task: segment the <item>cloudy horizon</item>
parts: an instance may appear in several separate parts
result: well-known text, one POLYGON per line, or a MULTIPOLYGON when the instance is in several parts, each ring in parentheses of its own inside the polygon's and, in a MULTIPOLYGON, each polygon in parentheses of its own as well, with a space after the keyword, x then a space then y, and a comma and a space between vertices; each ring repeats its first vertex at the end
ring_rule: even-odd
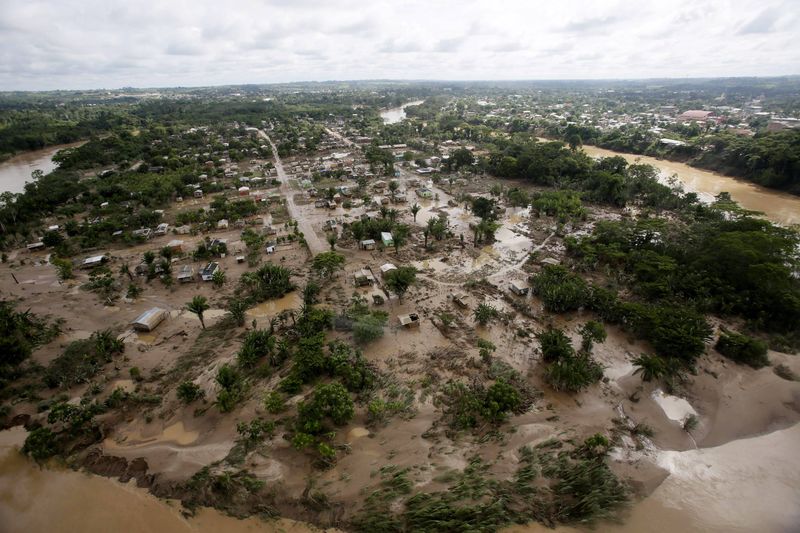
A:
POLYGON ((0 91, 225 85, 340 80, 468 80, 599 79, 771 76, 800 74, 800 4, 799 0, 643 1, 604 0, 595 2, 467 1, 359 2, 355 0, 286 0, 210 2, 181 0, 169 2, 145 0, 139 2, 34 0, 22 3, 0 0, 0 38, 4 44, 0 56, 0 91))

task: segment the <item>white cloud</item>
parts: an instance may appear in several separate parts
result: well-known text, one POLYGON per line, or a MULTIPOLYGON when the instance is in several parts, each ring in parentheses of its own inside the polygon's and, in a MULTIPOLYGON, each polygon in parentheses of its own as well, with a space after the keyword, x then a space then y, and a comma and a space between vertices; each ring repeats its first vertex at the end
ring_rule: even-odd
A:
POLYGON ((800 29, 796 0, 564 0, 557 2, 526 0, 411 0, 403 2, 342 0, 169 0, 25 0, 0 0, 0 90, 227 84, 342 79, 508 79, 779 75, 798 74, 800 29))

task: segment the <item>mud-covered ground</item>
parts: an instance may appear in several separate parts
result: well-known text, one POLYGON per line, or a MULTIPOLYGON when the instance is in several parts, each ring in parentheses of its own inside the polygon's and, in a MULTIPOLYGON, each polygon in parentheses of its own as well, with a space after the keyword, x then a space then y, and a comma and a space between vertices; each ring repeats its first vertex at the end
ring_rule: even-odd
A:
MULTIPOLYGON (((592 210, 587 221, 561 227, 548 217, 536 218, 523 209, 505 208, 494 244, 474 246, 469 224, 476 220, 456 197, 458 187, 432 187, 438 198, 416 199, 408 181, 416 177, 404 170, 400 179, 410 203, 392 205, 413 229, 409 243, 399 250, 358 251, 354 242, 340 241, 337 249, 346 256, 346 268, 323 286, 320 303, 337 311, 347 306, 353 293, 388 295, 381 286, 379 270, 382 264, 413 265, 419 269, 418 281, 401 300, 393 296, 380 307, 390 315, 383 338, 361 347, 366 358, 409 402, 407 411, 382 423, 369 423, 365 404, 357 404, 355 419, 337 432, 335 442, 348 448, 330 469, 318 469, 312 455, 293 449, 280 425, 273 437, 244 457, 242 467, 275 490, 277 509, 287 517, 327 524, 344 522, 360 508, 367 487, 375 486, 377 472, 387 465, 409 468, 414 491, 443 489, 442 474, 464 468, 472 456, 481 456, 498 476, 511 476, 518 462, 518 449, 554 438, 580 440, 599 432, 619 436, 611 461, 612 469, 631 484, 638 499, 651 494, 671 474, 664 454, 713 447, 791 427, 800 419, 800 383, 780 379, 770 367, 756 370, 726 361, 710 347, 698 363, 698 372, 669 395, 634 374, 632 359, 649 348, 611 325, 605 342, 594 347, 593 355, 605 368, 602 381, 577 394, 556 393, 545 383, 536 334, 551 323, 566 330, 577 346, 580 342, 578 327, 594 317, 587 312, 548 316, 536 296, 517 296, 509 291, 510 280, 526 280, 543 258, 564 256, 563 236, 589 230, 596 219, 620 217, 619 212, 592 210), (489 340, 498 348, 492 356, 518 371, 538 394, 529 411, 511 417, 488 439, 485 432, 453 434, 442 421, 442 406, 435 399, 447 379, 474 379, 479 339, 489 340), (447 213, 453 236, 424 249, 421 226, 438 213, 447 213), (482 301, 501 310, 501 318, 484 327, 476 324, 471 311, 482 301), (352 272, 367 266, 377 274, 378 286, 354 288, 352 272), (419 328, 401 328, 397 316, 417 311, 422 319, 419 328), (322 509, 307 505, 309 490, 323 493, 331 504, 322 509), (690 433, 682 428, 687 415, 696 414, 700 424, 690 433), (652 429, 651 436, 637 434, 631 429, 642 423, 652 429), (468 294, 467 308, 456 305, 453 294, 468 294), (414 222, 408 207, 417 200, 422 208, 414 222), (441 320, 442 312, 455 318, 447 325, 441 320)), ((96 472, 116 477, 128 474, 164 496, 202 468, 228 459, 239 437, 236 424, 268 415, 262 399, 283 377, 278 373, 255 380, 234 412, 221 413, 211 403, 217 394, 216 369, 234 361, 244 333, 254 325, 264 327, 282 311, 301 307, 298 291, 250 310, 245 327, 224 327, 224 306, 248 265, 234 259, 244 248, 238 229, 212 234, 228 240, 229 255, 219 261, 228 279, 220 289, 201 281, 166 288, 159 280, 135 282, 145 289, 134 301, 121 297, 110 306, 84 287, 89 274, 76 269, 76 279, 60 283, 45 253, 14 252, 0 268, 0 295, 37 314, 63 320, 63 335, 34 353, 34 360, 46 367, 68 343, 109 327, 125 341, 126 351, 92 380, 103 390, 95 396, 101 400, 118 388, 144 396, 158 396, 160 404, 131 405, 100 416, 103 439, 92 447, 85 463, 96 472), (129 323, 154 305, 169 310, 169 318, 150 334, 134 333, 129 323), (205 390, 205 401, 185 405, 176 398, 176 385, 187 379, 205 390), (183 306, 199 293, 209 298, 211 309, 205 313, 206 329, 183 306), (129 466, 135 461, 146 466, 131 474, 129 466), (131 379, 132 367, 140 369, 141 381, 131 379), (126 459, 122 462, 97 459, 101 455, 126 459)), ((318 209, 294 187, 298 213, 325 243, 323 223, 330 218, 353 220, 367 209, 318 209)), ((175 237, 184 239, 189 250, 203 237, 168 235, 135 247, 100 250, 111 257, 110 268, 116 274, 123 263, 138 264, 145 250, 157 250, 175 237)), ((310 277, 310 252, 296 243, 261 258, 293 269, 295 283, 301 288, 310 277)), ((42 398, 63 394, 76 402, 89 391, 88 383, 66 390, 42 390, 42 398)), ((43 417, 35 403, 16 403, 9 416, 43 417)), ((800 373, 800 358, 770 351, 770 359, 800 373)), ((474 180, 464 189, 486 194, 492 182, 474 180)), ((303 399, 302 393, 286 400, 290 407, 303 399)), ((349 339, 349 333, 332 332, 327 337, 349 339)), ((127 278, 119 274, 120 286, 127 286, 127 278)))

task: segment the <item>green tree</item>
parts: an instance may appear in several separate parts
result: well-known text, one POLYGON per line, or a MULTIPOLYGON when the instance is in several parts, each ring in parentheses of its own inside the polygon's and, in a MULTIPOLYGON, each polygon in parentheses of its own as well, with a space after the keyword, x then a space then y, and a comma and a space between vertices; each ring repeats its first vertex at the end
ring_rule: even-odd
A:
POLYGON ((769 360, 767 356, 767 345, 762 341, 746 335, 732 331, 722 331, 715 347, 717 351, 726 357, 741 364, 746 364, 754 368, 761 368, 769 365, 769 360))
POLYGON ((224 284, 226 280, 226 276, 225 272, 221 269, 216 269, 212 275, 212 282, 215 288, 221 288, 224 284))
POLYGON ((485 326, 491 321, 495 319, 500 315, 497 309, 490 305, 485 303, 481 303, 474 309, 474 315, 475 321, 479 323, 481 326, 485 326))
POLYGON ((587 353, 591 352, 594 343, 601 343, 606 340, 607 334, 602 324, 596 321, 588 321, 578 330, 582 338, 582 342, 581 349, 587 353))
POLYGON ((385 277, 385 285, 402 300, 402 297, 416 280, 416 268, 409 266, 404 266, 388 272, 385 277))
POLYGON ((62 281, 73 278, 73 266, 71 261, 57 257, 54 257, 50 260, 55 267, 59 278, 62 281))
POLYGON ((312 261, 312 270, 318 275, 324 278, 329 278, 333 276, 336 271, 340 270, 344 267, 345 257, 337 252, 330 251, 320 253, 315 256, 312 261))
POLYGON ((415 203, 410 207, 410 211, 412 214, 414 223, 416 223, 417 214, 418 214, 421 209, 420 205, 416 203, 415 203))
POLYGON ((193 313, 197 316, 201 323, 202 328, 205 329, 204 318, 204 312, 210 308, 206 298, 204 296, 196 295, 190 302, 186 304, 186 308, 189 312, 193 313))

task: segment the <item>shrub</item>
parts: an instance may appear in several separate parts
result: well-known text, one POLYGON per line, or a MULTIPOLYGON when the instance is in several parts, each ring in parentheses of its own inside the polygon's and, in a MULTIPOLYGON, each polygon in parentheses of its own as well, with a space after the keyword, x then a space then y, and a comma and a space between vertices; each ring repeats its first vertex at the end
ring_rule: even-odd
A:
POLYGON ((269 413, 273 414, 277 414, 285 410, 285 401, 283 397, 278 391, 272 391, 265 396, 264 403, 265 408, 269 413))
POLYGON ((540 342, 544 362, 550 363, 574 356, 574 349, 569 338, 562 330, 550 327, 546 330, 538 334, 537 338, 540 342))
POLYGON ((602 367, 587 354, 583 353, 579 353, 570 357, 556 361, 550 364, 546 370, 545 377, 549 384, 556 390, 560 391, 577 392, 586 387, 600 380, 603 376, 602 367))
POLYGON ((54 388, 59 386, 68 388, 77 384, 86 382, 92 377, 106 364, 112 361, 112 357, 124 351, 124 342, 118 339, 108 330, 93 333, 88 339, 83 339, 71 342, 66 348, 63 354, 59 356, 50 364, 45 372, 44 380, 47 386, 54 388))
POLYGON ((767 346, 764 342, 746 335, 731 331, 722 331, 715 347, 720 354, 740 364, 745 364, 757 369, 769 365, 769 360, 767 356, 767 346))
POLYGON ((264 357, 270 356, 274 351, 276 343, 274 335, 268 330, 253 330, 248 332, 240 349, 237 355, 237 359, 240 366, 244 368, 252 368, 264 357))
POLYGON ((545 309, 552 312, 561 313, 578 309, 586 305, 589 297, 589 288, 585 281, 579 276, 571 272, 565 267, 558 265, 547 265, 540 273, 531 277, 530 282, 534 291, 543 301, 545 309))
POLYGON ((607 334, 602 324, 596 321, 589 321, 580 328, 579 332, 582 338, 582 342, 581 349, 587 352, 591 352, 594 343, 601 343, 605 341, 607 337, 607 334))
POLYGON ((476 322, 483 326, 487 324, 492 320, 496 319, 499 315, 498 310, 492 306, 484 303, 481 303, 475 308, 474 313, 474 317, 476 322))
POLYGON ((177 387, 177 396, 183 403, 188 404, 204 396, 204 392, 200 387, 200 386, 190 381, 184 381, 177 387))
POLYGON ((28 455, 38 462, 48 459, 58 453, 58 447, 55 433, 53 433, 49 428, 41 427, 35 429, 31 432, 27 436, 21 451, 25 454, 28 455))

